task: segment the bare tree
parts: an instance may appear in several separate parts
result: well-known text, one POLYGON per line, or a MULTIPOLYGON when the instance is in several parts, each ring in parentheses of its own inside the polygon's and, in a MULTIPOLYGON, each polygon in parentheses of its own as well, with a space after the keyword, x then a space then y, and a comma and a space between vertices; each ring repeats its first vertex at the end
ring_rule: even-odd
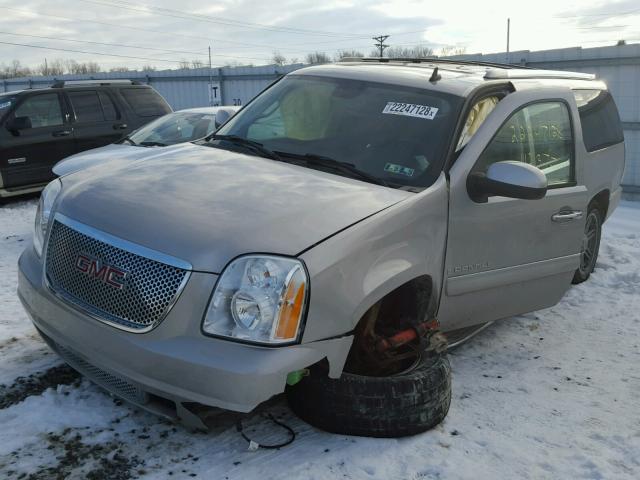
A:
MULTIPOLYGON (((415 46, 413 47, 390 47, 385 51, 386 55, 390 58, 426 58, 434 56, 434 51, 432 48, 425 46, 415 46)), ((379 56, 377 52, 375 56, 379 56)))
POLYGON ((282 66, 286 64, 286 58, 279 52, 274 50, 272 58, 272 62, 277 65, 282 66))
POLYGON ((340 60, 344 58, 353 57, 362 57, 366 56, 360 51, 352 49, 353 50, 342 50, 338 52, 335 56, 336 60, 340 60))
POLYGON ((34 73, 45 76, 51 76, 62 75, 65 71, 65 67, 64 60, 60 59, 55 59, 51 61, 46 61, 39 65, 35 68, 34 73))
POLYGON ((130 71, 128 70, 130 69, 126 66, 114 66, 116 67, 112 67, 108 70, 111 72, 116 72, 121 73, 130 71))
POLYGON ((188 69, 191 67, 191 63, 187 60, 184 59, 179 61, 179 68, 182 69, 188 69))
POLYGON ((204 62, 201 60, 197 59, 193 59, 191 62, 191 68, 195 69, 202 68, 205 66, 204 62))
POLYGON ((311 64, 320 64, 331 63, 331 59, 326 53, 322 52, 314 52, 306 55, 306 63, 311 64))
POLYGON ((145 65, 142 67, 142 71, 145 72, 150 72, 155 71, 157 70, 155 66, 149 65, 145 65))
POLYGON ((296 57, 292 57, 289 62, 290 64, 294 64, 299 63, 299 59, 296 57))
POLYGON ((466 54, 466 47, 450 46, 445 46, 440 49, 440 56, 455 56, 462 55, 466 54))

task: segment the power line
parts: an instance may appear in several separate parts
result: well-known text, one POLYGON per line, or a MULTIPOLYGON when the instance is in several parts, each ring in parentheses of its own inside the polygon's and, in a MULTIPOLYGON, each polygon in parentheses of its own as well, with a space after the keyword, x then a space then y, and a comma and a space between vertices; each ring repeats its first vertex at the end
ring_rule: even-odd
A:
POLYGON ((290 27, 278 27, 262 24, 210 16, 201 14, 191 14, 172 9, 158 7, 142 4, 138 4, 140 8, 131 5, 127 2, 114 0, 77 0, 85 3, 89 3, 111 7, 116 6, 119 8, 142 13, 149 13, 162 16, 199 21, 237 27, 263 30, 277 32, 296 34, 322 36, 350 38, 362 38, 362 35, 356 34, 347 34, 336 32, 302 29, 290 27))
MULTIPOLYGON (((142 60, 157 62, 175 63, 179 64, 183 63, 183 60, 176 60, 157 58, 134 56, 111 53, 106 53, 82 50, 58 48, 38 45, 26 44, 0 41, 0 44, 7 45, 17 46, 40 49, 78 53, 122 58, 142 60)), ((231 58, 237 58, 236 56, 231 58)))
MULTIPOLYGON (((78 43, 82 43, 106 46, 115 46, 120 47, 142 49, 162 52, 206 56, 207 54, 202 52, 198 52, 179 50, 160 49, 158 48, 143 46, 138 46, 125 44, 101 42, 63 38, 59 37, 54 37, 8 32, 0 31, 0 34, 36 38, 60 41, 65 41, 78 43)), ((241 59, 246 57, 237 57, 241 59)), ((245 58, 251 58, 250 56, 245 58)))

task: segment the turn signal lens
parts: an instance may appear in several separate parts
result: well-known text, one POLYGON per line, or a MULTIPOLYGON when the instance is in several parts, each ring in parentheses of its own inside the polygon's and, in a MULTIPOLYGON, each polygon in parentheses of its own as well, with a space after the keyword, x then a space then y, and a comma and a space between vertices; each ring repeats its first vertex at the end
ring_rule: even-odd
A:
POLYGON ((306 299, 306 278, 301 268, 299 267, 290 273, 286 288, 279 311, 278 319, 274 326, 275 330, 273 338, 280 340, 292 340, 297 337, 304 308, 304 303, 306 299))

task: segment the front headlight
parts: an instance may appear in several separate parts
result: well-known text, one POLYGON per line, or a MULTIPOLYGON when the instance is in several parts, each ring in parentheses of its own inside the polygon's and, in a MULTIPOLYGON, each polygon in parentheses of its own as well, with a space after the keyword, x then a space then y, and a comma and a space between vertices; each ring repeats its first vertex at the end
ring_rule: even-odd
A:
POLYGON ((308 293, 308 280, 306 270, 301 262, 290 258, 262 255, 251 255, 238 258, 227 266, 218 282, 209 305, 203 324, 203 329, 205 333, 253 343, 272 344, 282 344, 294 342, 298 340, 302 325, 308 293))
POLYGON ((60 192, 62 184, 60 180, 56 179, 46 186, 41 195, 36 214, 34 229, 34 235, 33 240, 34 248, 38 256, 41 256, 44 242, 46 235, 53 206, 57 197, 60 192))

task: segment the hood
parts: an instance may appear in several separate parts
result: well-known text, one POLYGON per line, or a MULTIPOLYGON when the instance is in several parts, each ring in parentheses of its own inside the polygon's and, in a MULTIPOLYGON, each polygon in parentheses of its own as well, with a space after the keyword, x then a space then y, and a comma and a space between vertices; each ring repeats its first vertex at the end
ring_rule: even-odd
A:
POLYGON ((63 189, 58 204, 58 211, 73 219, 118 237, 189 262, 194 270, 219 273, 230 260, 239 255, 249 253, 265 253, 295 255, 333 234, 414 194, 298 166, 210 147, 188 144, 133 164, 104 165, 81 171, 63 179, 63 189))
POLYGON ((112 162, 130 162, 146 156, 158 153, 156 148, 139 147, 121 144, 112 144, 85 151, 68 157, 55 164, 52 171, 58 176, 62 176, 70 174, 86 168, 101 164, 107 161, 112 162))

